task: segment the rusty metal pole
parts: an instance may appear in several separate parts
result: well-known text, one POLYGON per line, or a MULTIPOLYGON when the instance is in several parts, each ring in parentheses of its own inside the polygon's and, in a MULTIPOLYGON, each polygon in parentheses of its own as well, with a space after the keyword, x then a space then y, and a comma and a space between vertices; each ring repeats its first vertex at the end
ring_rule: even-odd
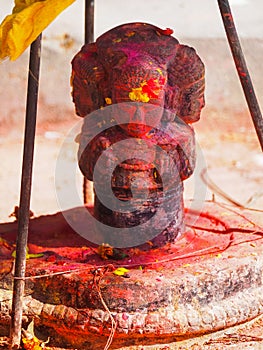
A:
POLYGON ((94 41, 94 0, 85 0, 85 44, 90 43, 94 41))
POLYGON ((13 292, 12 309, 10 333, 10 345, 12 349, 18 349, 20 345, 22 324, 23 301, 25 282, 24 280, 26 267, 26 254, 28 234, 30 203, 32 178, 33 160, 36 122, 38 94, 41 44, 41 35, 31 44, 30 51, 30 55, 28 79, 27 99, 25 128, 22 172, 21 181, 20 198, 18 222, 18 233, 16 243, 16 254, 13 292))
MULTIPOLYGON (((85 27, 84 29, 85 35, 84 34, 85 45, 94 41, 94 0, 85 0, 85 27)), ((89 182, 84 176, 83 183, 83 192, 84 204, 86 204, 89 200, 93 191, 93 186, 91 182, 89 182)))
POLYGON ((242 50, 238 36, 228 0, 218 0, 218 3, 224 25, 226 33, 231 50, 240 80, 245 96, 248 106, 262 150, 263 152, 263 121, 262 116, 258 102, 256 97, 251 79, 248 70, 244 56, 242 50))

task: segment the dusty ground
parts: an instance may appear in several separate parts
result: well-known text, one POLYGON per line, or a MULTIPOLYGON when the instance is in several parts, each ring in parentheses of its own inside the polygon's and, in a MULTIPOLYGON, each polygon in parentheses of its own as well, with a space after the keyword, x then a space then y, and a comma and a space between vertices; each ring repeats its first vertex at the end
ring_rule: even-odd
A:
MULTIPOLYGON (((263 158, 242 93, 229 52, 224 40, 209 40, 187 39, 181 41, 195 46, 205 62, 207 69, 207 106, 203 111, 201 120, 195 127, 198 142, 203 155, 194 176, 186 182, 185 197, 192 198, 199 183, 200 173, 203 167, 207 167, 209 176, 221 189, 234 199, 244 205, 259 209, 263 209, 263 195, 262 184, 263 158)), ((60 50, 54 50, 47 46, 43 51, 42 74, 41 78, 38 122, 37 129, 31 209, 36 215, 51 213, 79 205, 81 198, 82 175, 77 171, 76 178, 66 172, 57 185, 55 183, 57 160, 62 147, 65 152, 62 156, 66 165, 75 164, 77 147, 73 140, 67 140, 66 135, 80 120, 75 116, 70 96, 69 78, 70 72, 70 60, 79 47, 78 43, 73 43, 71 48, 66 49, 64 39, 60 37, 58 46, 60 50), (66 186, 71 185, 73 180, 79 190, 79 198, 70 198, 62 203, 57 203, 56 194, 66 186)), ((27 53, 14 63, 4 62, 0 67, 2 83, 0 89, 0 157, 1 161, 0 182, 0 223, 13 219, 8 216, 19 202, 19 194, 22 152, 25 91, 26 83, 27 53)), ((249 336, 261 337, 263 333, 262 317, 255 321, 253 331, 249 326, 233 332, 245 335, 229 342, 222 333, 221 341, 209 342, 205 345, 197 345, 193 342, 164 347, 162 349, 263 349, 262 343, 255 342, 251 344, 249 336)), ((261 58, 263 49, 263 40, 245 40, 244 45, 259 101, 262 102, 263 91, 261 58)), ((207 190, 207 198, 211 199, 214 193, 216 200, 223 200, 215 189, 207 190)))

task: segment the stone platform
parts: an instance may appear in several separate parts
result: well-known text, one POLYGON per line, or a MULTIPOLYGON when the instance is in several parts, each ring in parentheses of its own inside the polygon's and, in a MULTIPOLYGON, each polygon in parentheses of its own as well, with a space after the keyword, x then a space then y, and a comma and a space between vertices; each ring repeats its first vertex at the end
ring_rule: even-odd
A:
MULTIPOLYGON (((156 248, 149 242, 141 249, 133 248, 120 251, 124 255, 121 260, 102 259, 96 247, 74 232, 68 225, 61 213, 35 218, 30 221, 29 246, 29 253, 43 253, 42 257, 28 259, 24 316, 24 326, 33 319, 36 328, 42 335, 51 337, 50 344, 77 349, 87 349, 104 348, 112 328, 114 328, 114 338, 110 349, 117 349, 123 346, 165 344, 224 329, 250 320, 263 313, 263 270, 262 239, 263 231, 252 212, 211 202, 206 204, 201 213, 191 209, 191 204, 187 205, 186 214, 187 230, 183 237, 173 244, 168 244, 161 248, 156 248), (124 267, 130 271, 120 276, 113 272, 119 267, 124 267)), ((1 289, 0 294, 0 335, 8 334, 12 289, 12 253, 17 223, 0 224, 1 249, 0 254, 1 289)), ((81 208, 76 208, 69 211, 70 215, 81 218, 81 208)))

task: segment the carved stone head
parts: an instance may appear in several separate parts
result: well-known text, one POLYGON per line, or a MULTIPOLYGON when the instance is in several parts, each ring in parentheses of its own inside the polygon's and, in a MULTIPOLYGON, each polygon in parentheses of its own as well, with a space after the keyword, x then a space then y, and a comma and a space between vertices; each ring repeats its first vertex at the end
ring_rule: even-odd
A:
POLYGON ((117 104, 130 101, 137 103, 153 104, 164 108, 187 123, 192 123, 199 119, 201 110, 204 105, 204 65, 193 48, 179 44, 178 40, 171 36, 172 31, 168 29, 164 30, 146 23, 132 23, 119 26, 107 32, 98 38, 95 43, 85 45, 72 61, 72 70, 73 100, 75 104, 77 114, 83 116, 108 104, 117 104))

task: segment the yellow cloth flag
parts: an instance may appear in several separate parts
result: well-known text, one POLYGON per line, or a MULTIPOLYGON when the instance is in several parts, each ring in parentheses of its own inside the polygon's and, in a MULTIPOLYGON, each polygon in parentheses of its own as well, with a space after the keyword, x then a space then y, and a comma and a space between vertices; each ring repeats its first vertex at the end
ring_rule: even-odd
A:
POLYGON ((24 51, 39 35, 61 12, 76 0, 15 0, 15 7, 14 7, 11 15, 6 16, 0 26, 0 59, 8 57, 12 60, 17 59, 24 51))

